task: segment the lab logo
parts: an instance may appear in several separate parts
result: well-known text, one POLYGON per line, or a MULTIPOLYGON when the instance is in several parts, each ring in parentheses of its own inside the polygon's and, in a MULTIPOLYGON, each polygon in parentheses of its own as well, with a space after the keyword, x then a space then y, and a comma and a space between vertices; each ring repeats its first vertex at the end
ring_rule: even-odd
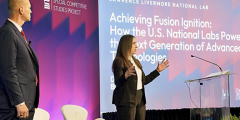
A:
POLYGON ((222 90, 222 100, 225 100, 226 98, 226 91, 222 90))
POLYGON ((44 0, 44 9, 50 9, 50 0, 44 0))
POLYGON ((240 100, 240 88, 236 88, 236 100, 240 100))

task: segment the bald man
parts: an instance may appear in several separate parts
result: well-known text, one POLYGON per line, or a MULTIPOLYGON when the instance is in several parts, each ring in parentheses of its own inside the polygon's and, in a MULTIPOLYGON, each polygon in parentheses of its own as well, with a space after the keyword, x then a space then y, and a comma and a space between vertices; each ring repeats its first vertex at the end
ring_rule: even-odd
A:
POLYGON ((22 25, 27 21, 31 21, 31 5, 29 0, 8 0, 9 17, 4 24, 0 29, 0 120, 32 120, 34 115, 35 110, 38 106, 39 100, 39 67, 37 58, 35 53, 29 45, 24 33, 22 29, 22 25))

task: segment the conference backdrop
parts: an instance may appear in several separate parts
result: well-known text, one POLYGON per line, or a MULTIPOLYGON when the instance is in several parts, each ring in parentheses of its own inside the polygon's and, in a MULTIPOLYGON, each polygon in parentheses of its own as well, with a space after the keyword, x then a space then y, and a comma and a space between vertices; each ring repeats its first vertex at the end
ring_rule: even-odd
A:
MULTIPOLYGON (((23 29, 26 35, 27 40, 32 42, 31 46, 38 56, 40 67, 40 103, 39 107, 47 110, 50 114, 50 120, 63 120, 63 117, 61 113, 61 107, 66 104, 72 104, 81 106, 88 110, 88 120, 93 120, 100 116, 99 108, 100 104, 99 99, 99 48, 98 37, 99 36, 98 23, 98 0, 30 0, 32 7, 32 17, 30 22, 25 22, 23 29)), ((0 26, 2 26, 8 17, 7 0, 0 0, 0 26)))
MULTIPOLYGON (((172 109, 189 108, 192 103, 189 101, 189 90, 184 81, 205 77, 211 73, 220 71, 218 67, 214 65, 196 58, 191 57, 191 55, 197 56, 217 64, 224 70, 229 70, 233 73, 239 73, 230 78, 230 100, 231 107, 240 107, 240 81, 239 79, 240 69, 240 1, 238 0, 151 0, 99 0, 99 45, 100 67, 100 112, 116 111, 115 106, 111 104, 113 91, 115 87, 113 74, 111 69, 112 63, 115 57, 120 37, 125 34, 131 34, 135 36, 138 44, 137 54, 134 56, 142 63, 144 72, 148 74, 156 68, 159 61, 160 62, 165 58, 169 60, 169 67, 164 71, 152 82, 146 86, 147 109, 172 109)), ((219 92, 224 96, 225 92, 219 92)), ((207 89, 203 92, 207 93, 207 89)), ((197 94, 193 92, 192 95, 197 94)))

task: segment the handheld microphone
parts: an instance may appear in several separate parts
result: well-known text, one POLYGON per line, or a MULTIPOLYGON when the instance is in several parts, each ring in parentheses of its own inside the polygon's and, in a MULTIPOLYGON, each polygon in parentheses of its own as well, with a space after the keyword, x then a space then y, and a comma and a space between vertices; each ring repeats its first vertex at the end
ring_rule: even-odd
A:
POLYGON ((31 41, 29 41, 28 44, 31 45, 31 41))
POLYGON ((191 55, 191 57, 195 57, 202 60, 210 63, 215 65, 219 67, 219 68, 222 73, 222 68, 216 64, 212 62, 206 60, 198 57, 196 56, 191 55))

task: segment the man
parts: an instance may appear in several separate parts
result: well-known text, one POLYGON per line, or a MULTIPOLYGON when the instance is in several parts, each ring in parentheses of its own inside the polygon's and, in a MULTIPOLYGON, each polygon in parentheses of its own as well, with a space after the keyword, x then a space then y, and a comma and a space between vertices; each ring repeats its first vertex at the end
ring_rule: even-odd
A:
POLYGON ((27 21, 31 21, 31 5, 29 0, 9 0, 8 3, 9 14, 9 18, 0 29, 0 120, 32 120, 34 115, 35 108, 39 107, 38 106, 39 98, 39 68, 38 61, 36 55, 26 40, 25 35, 23 31, 21 26, 27 21))

